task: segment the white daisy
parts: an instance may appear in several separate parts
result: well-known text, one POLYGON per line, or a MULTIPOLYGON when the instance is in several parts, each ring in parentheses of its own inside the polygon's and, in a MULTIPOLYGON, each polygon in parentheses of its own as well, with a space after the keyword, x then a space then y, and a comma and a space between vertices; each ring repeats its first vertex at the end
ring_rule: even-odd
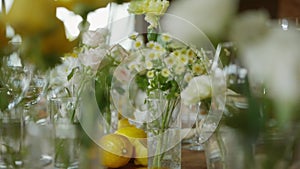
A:
POLYGON ((188 73, 186 75, 185 73, 184 80, 187 82, 191 82, 189 81, 193 78, 192 74, 188 73))
POLYGON ((153 47, 154 49, 155 43, 156 42, 151 41, 149 41, 146 45, 147 47, 152 49, 153 47))
POLYGON ((189 61, 189 57, 188 59, 187 55, 183 55, 183 54, 179 56, 178 60, 179 64, 181 64, 186 65, 189 61))
POLYGON ((175 61, 174 56, 170 56, 164 59, 165 64, 169 67, 173 66, 175 63, 175 61))
POLYGON ((204 71, 203 67, 199 64, 195 64, 192 66, 192 70, 194 74, 199 75, 204 73, 204 71))
POLYGON ((158 56, 156 52, 152 51, 147 54, 147 59, 152 60, 154 60, 158 59, 158 56))
POLYGON ((146 61, 145 65, 146 69, 150 70, 151 69, 153 68, 153 63, 150 61, 146 61))
POLYGON ((161 75, 164 77, 169 77, 170 73, 170 71, 166 68, 165 68, 161 70, 161 75))
POLYGON ((185 72, 185 67, 182 65, 177 65, 175 68, 175 74, 180 75, 185 72))
POLYGON ((171 39, 170 35, 169 35, 165 33, 161 35, 161 38, 163 42, 170 42, 171 40, 171 39))
POLYGON ((143 46, 143 42, 141 40, 137 40, 136 42, 135 40, 134 47, 135 49, 139 49, 143 46))
POLYGON ((154 71, 152 70, 153 71, 148 71, 147 74, 148 79, 149 78, 153 78, 154 76, 154 71))

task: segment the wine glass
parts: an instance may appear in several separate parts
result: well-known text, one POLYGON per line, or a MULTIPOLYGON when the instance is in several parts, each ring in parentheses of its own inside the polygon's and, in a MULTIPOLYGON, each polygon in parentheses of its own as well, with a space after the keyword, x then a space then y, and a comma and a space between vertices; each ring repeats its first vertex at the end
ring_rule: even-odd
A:
POLYGON ((278 20, 278 23, 283 30, 285 31, 289 29, 293 28, 299 31, 300 31, 300 18, 296 17, 287 17, 283 18, 279 18, 278 20))
POLYGON ((23 165, 22 150, 23 143, 22 143, 24 131, 23 124, 23 108, 21 103, 28 89, 31 80, 33 67, 28 65, 24 65, 21 61, 19 55, 20 43, 11 43, 8 48, 9 52, 3 55, 0 61, 0 124, 0 139, 1 149, 0 166, 7 168, 15 168, 23 165))

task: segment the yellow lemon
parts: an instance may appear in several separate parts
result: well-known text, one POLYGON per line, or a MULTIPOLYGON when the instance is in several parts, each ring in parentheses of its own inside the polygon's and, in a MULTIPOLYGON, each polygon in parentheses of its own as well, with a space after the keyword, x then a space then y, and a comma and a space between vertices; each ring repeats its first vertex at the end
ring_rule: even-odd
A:
POLYGON ((100 160, 101 164, 104 166, 112 168, 118 168, 126 165, 130 160, 133 153, 133 147, 129 140, 124 136, 116 134, 110 134, 103 136, 100 140, 100 160))
POLYGON ((147 140, 145 139, 141 140, 138 140, 136 141, 134 146, 135 148, 134 164, 137 165, 141 165, 146 166, 148 165, 148 161, 147 156, 148 158, 147 144, 147 140))
POLYGON ((129 126, 131 127, 126 127, 120 128, 114 133, 122 135, 128 138, 130 139, 128 140, 134 140, 136 138, 146 138, 147 136, 147 135, 144 130, 138 128, 134 126, 129 126))
POLYGON ((133 125, 129 123, 129 122, 127 118, 123 118, 119 120, 118 123, 118 129, 119 129, 127 127, 133 127, 133 125))
POLYGON ((148 152, 147 149, 147 143, 146 145, 147 140, 147 138, 146 140, 147 135, 144 130, 138 128, 134 126, 130 126, 132 127, 126 127, 118 129, 115 133, 118 134, 122 135, 128 138, 134 147, 134 152, 132 157, 135 158, 133 162, 137 165, 142 165, 147 166, 148 162, 147 157, 148 152))
POLYGON ((23 35, 34 35, 43 33, 47 32, 55 27, 55 21, 57 20, 56 15, 56 9, 54 5, 54 1, 52 0, 14 0, 14 1, 10 10, 5 18, 7 22, 11 25, 18 34, 23 35))

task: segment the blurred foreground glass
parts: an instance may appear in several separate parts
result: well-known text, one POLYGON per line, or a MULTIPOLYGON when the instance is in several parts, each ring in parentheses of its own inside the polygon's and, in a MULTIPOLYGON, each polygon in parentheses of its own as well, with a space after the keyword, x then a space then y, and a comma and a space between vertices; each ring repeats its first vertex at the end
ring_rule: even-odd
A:
MULTIPOLYGON (((226 76, 227 86, 226 99, 226 103, 225 110, 223 115, 222 120, 217 129, 207 142, 204 143, 207 165, 208 169, 246 169, 253 168, 251 162, 252 159, 251 140, 244 140, 243 133, 241 133, 239 129, 234 129, 233 126, 227 126, 226 118, 247 116, 248 103, 247 96, 248 89, 247 70, 243 67, 241 62, 237 56, 237 49, 234 43, 227 42, 218 44, 216 51, 216 55, 222 62, 224 66, 224 72, 226 76), (248 141, 250 144, 249 146, 248 141)), ((232 122, 238 124, 238 121, 234 121, 232 122)))
POLYGON ((0 64, 0 88, 3 88, 3 90, 7 90, 6 95, 1 95, 0 104, 1 111, 13 109, 15 107, 22 101, 29 87, 31 80, 34 67, 33 65, 29 65, 25 63, 22 62, 20 55, 20 43, 12 43, 6 48, 8 48, 6 52, 2 53, 0 52, 1 57, 0 64))
MULTIPOLYGON (((23 164, 22 149, 23 145, 24 127, 22 115, 22 108, 17 107, 19 108, 14 108, 8 111, 8 110, 4 112, 0 112, 0 147, 0 168, 22 168, 23 164)), ((0 94, 2 94, 2 92, 7 92, 6 90, 0 89, 0 94)))
POLYGON ((25 132, 25 138, 24 142, 25 148, 25 164, 24 164, 26 168, 39 169, 48 166, 52 164, 54 151, 53 125, 50 121, 50 115, 47 109, 47 103, 45 99, 46 98, 42 98, 43 95, 40 90, 34 92, 33 89, 39 86, 31 86, 32 91, 28 92, 26 96, 27 100, 24 106, 24 110, 25 132), (41 97, 41 99, 37 98, 41 97))
MULTIPOLYGON (((211 103, 207 103, 206 101, 201 101, 203 102, 196 104, 198 105, 193 105, 189 106, 187 110, 182 112, 182 125, 183 131, 185 134, 183 140, 183 148, 186 149, 196 151, 204 151, 203 146, 199 138, 201 134, 200 133, 201 128, 205 121, 210 110, 210 104, 215 101, 214 99, 211 103), (187 132, 189 133, 187 135, 186 132, 187 132)), ((209 50, 204 52, 209 59, 214 59, 214 56, 215 52, 211 50, 209 50)), ((208 72, 212 71, 213 73, 213 70, 207 70, 208 72)), ((214 79, 214 75, 210 75, 213 77, 214 79)), ((207 68, 205 69, 209 69, 211 68, 207 68)))
POLYGON ((55 147, 54 164, 54 168, 59 169, 63 169, 67 168, 72 169, 78 168, 79 164, 80 147, 81 129, 80 123, 79 123, 77 118, 80 108, 78 98, 72 97, 67 97, 65 98, 54 98, 50 100, 50 112, 53 123, 54 135, 55 141, 54 139, 55 147))
POLYGON ((8 45, 5 49, 0 51, 0 147, 0 168, 18 168, 23 166, 23 150, 24 126, 23 112, 22 101, 28 89, 29 84, 31 80, 32 74, 33 66, 24 65, 20 58, 20 43, 13 43, 8 45))
POLYGON ((295 28, 296 30, 300 31, 300 18, 296 17, 288 17, 284 18, 280 18, 278 19, 278 23, 281 27, 283 30, 287 30, 293 28, 291 29, 295 28))

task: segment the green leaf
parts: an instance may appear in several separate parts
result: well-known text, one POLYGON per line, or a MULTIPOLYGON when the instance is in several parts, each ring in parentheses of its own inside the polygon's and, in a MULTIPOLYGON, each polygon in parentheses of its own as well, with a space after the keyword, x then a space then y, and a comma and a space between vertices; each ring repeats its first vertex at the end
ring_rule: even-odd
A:
POLYGON ((71 80, 74 75, 79 69, 79 67, 76 67, 72 69, 71 73, 67 76, 67 79, 69 82, 70 78, 71 80))
POLYGON ((8 93, 8 92, 9 91, 4 88, 2 88, 0 92, 0 111, 4 111, 8 106, 9 104, 9 100, 13 99, 12 98, 8 93))
POLYGON ((148 41, 157 41, 157 39, 158 35, 154 29, 148 29, 148 32, 147 37, 148 41))

